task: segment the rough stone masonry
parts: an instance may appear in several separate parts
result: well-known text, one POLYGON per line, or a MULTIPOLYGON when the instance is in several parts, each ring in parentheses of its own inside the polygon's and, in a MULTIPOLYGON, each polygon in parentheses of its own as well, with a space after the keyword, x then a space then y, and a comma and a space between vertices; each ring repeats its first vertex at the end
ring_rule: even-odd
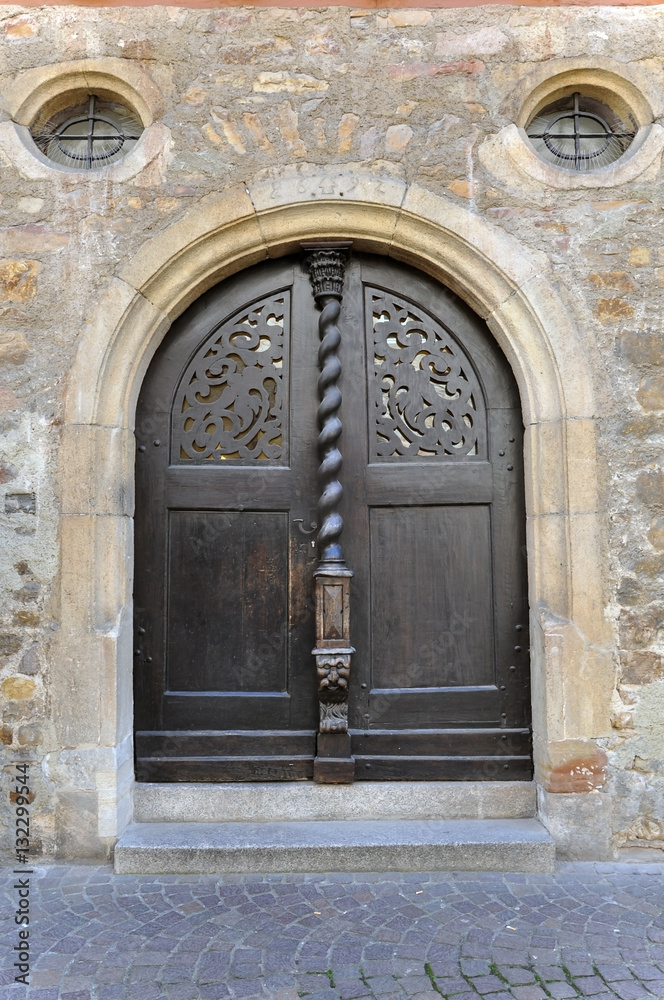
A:
MULTIPOLYGON (((663 183, 658 156, 637 176, 615 184, 582 187, 546 185, 503 157, 494 137, 514 123, 520 82, 555 59, 613 61, 660 93, 664 87, 664 7, 499 7, 431 10, 297 9, 236 7, 226 9, 25 7, 0 6, 2 92, 26 70, 61 62, 112 57, 140 68, 161 92, 168 139, 160 156, 128 181, 92 183, 55 171, 28 178, 4 148, 0 152, 0 479, 4 496, 0 504, 0 674, 2 713, 0 736, 7 761, 32 761, 34 848, 46 856, 103 854, 91 814, 98 782, 78 744, 69 743, 59 722, 63 705, 51 694, 61 608, 59 587, 61 514, 59 450, 64 394, 79 339, 113 274, 146 243, 192 213, 206 196, 273 175, 287 165, 334 165, 351 176, 359 169, 421 185, 513 237, 529 252, 545 255, 566 297, 592 369, 600 452, 599 497, 605 559, 602 612, 612 631, 615 674, 612 729, 554 757, 550 790, 561 795, 579 792, 578 761, 584 761, 584 789, 607 805, 608 840, 593 848, 593 830, 579 833, 570 853, 651 859, 664 850, 664 272, 663 183)), ((0 811, 8 839, 13 806, 3 790, 0 811)))

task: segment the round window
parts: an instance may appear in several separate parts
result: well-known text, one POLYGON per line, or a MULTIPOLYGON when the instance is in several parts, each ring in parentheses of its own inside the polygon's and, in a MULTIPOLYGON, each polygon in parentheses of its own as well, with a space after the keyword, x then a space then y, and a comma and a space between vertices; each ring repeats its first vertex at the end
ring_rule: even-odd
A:
POLYGON ((37 121, 31 129, 32 136, 37 146, 50 160, 73 169, 92 169, 105 167, 122 158, 133 146, 143 131, 143 125, 135 113, 123 105, 90 95, 85 103, 61 111, 45 120, 37 121))
POLYGON ((535 150, 542 159, 558 167, 570 170, 585 171, 601 168, 614 162, 624 153, 633 140, 637 130, 637 124, 629 110, 625 109, 621 114, 599 101, 576 92, 546 106, 534 116, 525 129, 535 150))

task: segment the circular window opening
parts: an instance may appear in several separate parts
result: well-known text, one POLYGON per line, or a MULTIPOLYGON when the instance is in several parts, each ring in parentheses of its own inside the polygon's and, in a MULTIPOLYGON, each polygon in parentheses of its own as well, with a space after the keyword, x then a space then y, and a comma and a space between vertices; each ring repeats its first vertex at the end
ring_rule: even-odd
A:
POLYGON ((534 116, 526 128, 526 132, 535 150, 543 160, 563 169, 582 171, 594 170, 615 162, 627 149, 635 137, 638 125, 628 108, 616 110, 595 99, 576 92, 547 105, 534 116))
POLYGON ((37 146, 50 160, 73 169, 87 170, 105 167, 119 160, 131 150, 143 131, 143 126, 138 116, 124 105, 90 95, 85 103, 64 109, 46 120, 38 120, 31 129, 31 134, 37 146))

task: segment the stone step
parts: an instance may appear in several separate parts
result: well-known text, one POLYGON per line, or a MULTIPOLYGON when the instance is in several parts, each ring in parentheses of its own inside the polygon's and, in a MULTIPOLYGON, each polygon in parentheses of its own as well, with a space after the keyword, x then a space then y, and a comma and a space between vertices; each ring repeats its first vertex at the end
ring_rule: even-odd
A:
POLYGON ((292 872, 483 871, 553 872, 556 852, 553 840, 536 819, 505 819, 501 820, 349 820, 246 823, 242 822, 220 823, 193 822, 171 823, 134 823, 127 828, 115 847, 115 870, 117 874, 285 873, 292 872))
POLYGON ((409 782, 356 782, 351 785, 326 785, 307 782, 206 783, 139 783, 134 786, 134 819, 138 822, 185 822, 196 816, 197 822, 254 822, 277 821, 415 819, 513 819, 534 817, 536 812, 536 790, 534 782, 511 781, 409 782))

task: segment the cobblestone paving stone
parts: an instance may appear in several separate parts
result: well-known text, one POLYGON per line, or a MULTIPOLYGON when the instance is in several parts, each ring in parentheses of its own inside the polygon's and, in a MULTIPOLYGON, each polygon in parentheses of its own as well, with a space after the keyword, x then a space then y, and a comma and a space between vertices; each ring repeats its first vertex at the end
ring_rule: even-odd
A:
POLYGON ((201 876, 115 876, 109 867, 55 865, 37 868, 31 878, 31 986, 14 983, 13 948, 17 941, 12 871, 3 871, 1 997, 16 1000, 222 1000, 226 997, 325 1000, 435 1000, 440 997, 462 1000, 569 1000, 575 998, 664 999, 664 865, 562 864, 553 875, 470 873, 201 876))

